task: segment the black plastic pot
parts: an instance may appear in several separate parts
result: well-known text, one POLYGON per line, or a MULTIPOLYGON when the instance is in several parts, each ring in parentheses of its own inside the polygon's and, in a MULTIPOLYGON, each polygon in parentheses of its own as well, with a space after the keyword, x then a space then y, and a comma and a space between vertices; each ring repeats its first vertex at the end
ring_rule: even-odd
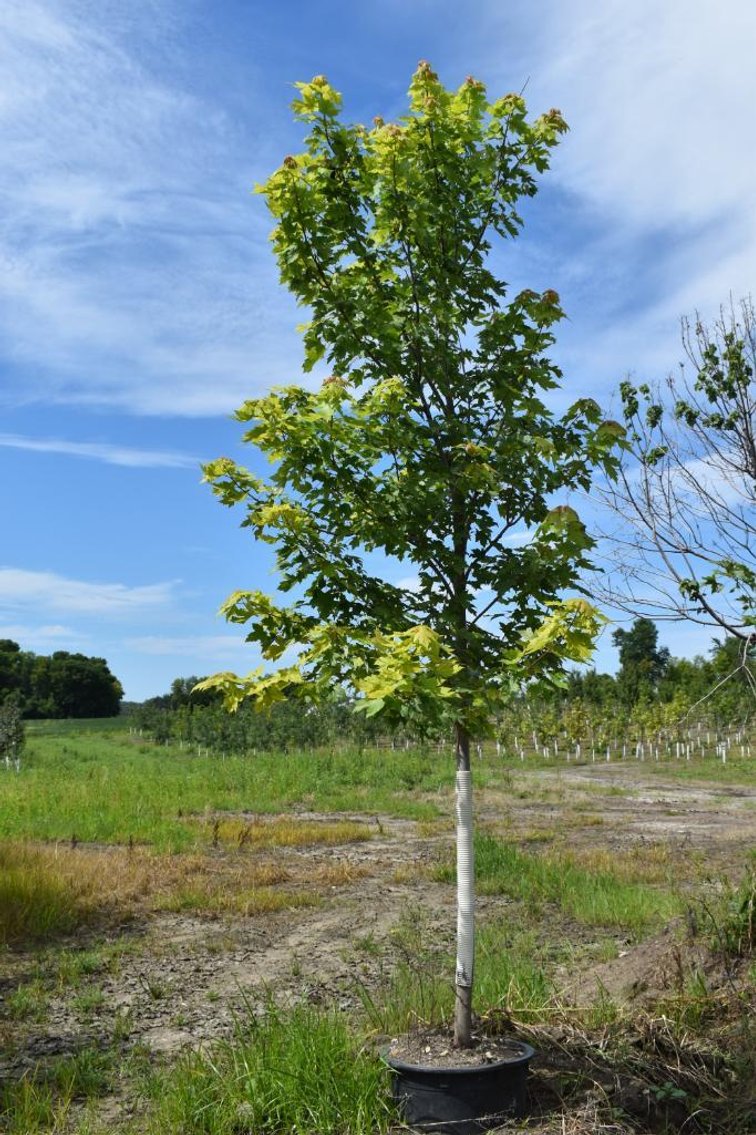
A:
POLYGON ((436 1067, 408 1064, 385 1053, 384 1057, 393 1074, 393 1093, 408 1126, 442 1135, 477 1135, 503 1123, 509 1117, 521 1116, 525 1110, 527 1068, 535 1053, 532 1047, 520 1041, 507 1040, 517 1055, 492 1063, 461 1067, 436 1067))

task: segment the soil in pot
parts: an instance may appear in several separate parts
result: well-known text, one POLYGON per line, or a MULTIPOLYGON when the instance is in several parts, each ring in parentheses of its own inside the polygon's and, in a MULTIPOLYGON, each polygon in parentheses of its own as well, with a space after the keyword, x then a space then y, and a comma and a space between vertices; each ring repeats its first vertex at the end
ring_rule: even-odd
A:
POLYGON ((393 1073, 393 1093, 409 1126, 446 1135, 477 1135, 501 1124, 506 1118, 523 1115, 525 1108, 527 1069, 535 1051, 530 1046, 513 1038, 474 1038, 474 1046, 464 1049, 453 1049, 448 1033, 417 1033, 394 1039, 383 1054, 393 1073))

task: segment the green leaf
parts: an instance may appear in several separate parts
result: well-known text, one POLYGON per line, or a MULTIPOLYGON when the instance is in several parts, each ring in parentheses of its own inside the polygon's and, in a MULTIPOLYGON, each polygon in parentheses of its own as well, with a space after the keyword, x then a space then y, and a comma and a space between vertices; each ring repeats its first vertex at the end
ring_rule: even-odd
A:
POLYGON ((276 222, 271 241, 282 283, 308 315, 302 329, 304 372, 324 363, 331 372, 317 390, 291 384, 245 402, 236 414, 255 453, 255 470, 267 459, 267 474, 258 478, 225 457, 206 466, 205 475, 223 504, 239 506, 242 527, 275 549, 279 590, 291 598, 286 607, 257 591, 237 591, 222 608, 269 662, 296 655, 297 662, 275 674, 221 675, 218 687, 232 705, 248 698, 265 707, 281 697, 320 698, 346 688, 362 712, 441 732, 454 720, 482 733, 495 710, 519 685, 509 662, 518 652, 522 675, 558 674, 564 658, 587 655, 593 623, 582 609, 559 606, 560 597, 578 584, 592 541, 575 510, 552 502, 590 487, 594 467, 610 471, 625 434, 619 423, 603 422, 596 402, 582 398, 561 418, 547 406, 544 393, 557 387, 562 377, 549 355, 563 307, 556 291, 523 289, 510 300, 506 283, 495 275, 494 242, 515 237, 523 225, 521 202, 532 197, 566 124, 556 109, 531 119, 521 94, 490 100, 482 82, 472 78, 450 91, 426 62, 411 78, 407 111, 395 121, 353 126, 341 117, 341 97, 322 75, 296 86, 294 115, 306 134, 301 151, 288 156, 260 189, 276 222), (390 562, 418 581, 406 587, 382 579, 380 565, 390 562), (507 618, 478 618, 482 592, 490 593, 507 618), (512 545, 511 532, 536 533, 525 546, 512 545))

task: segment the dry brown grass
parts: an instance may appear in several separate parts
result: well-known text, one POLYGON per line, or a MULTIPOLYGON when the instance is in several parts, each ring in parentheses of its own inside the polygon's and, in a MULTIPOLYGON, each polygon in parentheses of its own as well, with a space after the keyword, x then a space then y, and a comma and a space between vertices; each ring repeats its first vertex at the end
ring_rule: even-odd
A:
POLYGON ((176 890, 165 896, 155 908, 175 912, 189 911, 213 915, 236 914, 247 917, 257 914, 276 912, 281 910, 315 906, 321 901, 317 893, 277 889, 273 887, 257 887, 229 892, 222 887, 201 884, 176 890))
POLYGON ((561 821, 564 826, 568 826, 576 828, 584 828, 599 827, 604 825, 605 821, 604 817, 598 813, 578 809, 571 811, 566 811, 561 821))
POLYGON ((571 852, 571 859, 575 864, 592 873, 610 873, 623 883, 637 883, 662 884, 669 881, 671 877, 678 880, 689 877, 696 865, 667 843, 648 843, 618 850, 592 848, 576 849, 571 852))
MULTIPOLYGON (((247 915, 312 905, 320 901, 322 891, 353 883, 368 874, 366 867, 345 861, 314 864, 304 857, 282 862, 260 857, 252 849, 175 855, 156 853, 145 847, 94 847, 13 842, 0 845, 0 944, 53 937, 92 923, 117 921, 152 912, 189 910, 214 915, 229 913, 247 915)), ((323 841, 333 838, 335 825, 330 825, 323 841)), ((294 838, 293 833, 274 832, 276 837, 294 838)))
POLYGON ((397 885, 403 885, 412 884, 422 880, 427 880, 431 873, 427 865, 419 863, 413 864, 398 864, 393 871, 391 877, 391 881, 397 885))
POLYGON ((216 817, 209 818, 190 817, 187 821, 189 825, 199 829, 202 834, 213 846, 235 847, 248 847, 258 849, 269 849, 281 847, 333 846, 370 840, 372 833, 370 827, 365 823, 343 820, 313 820, 287 816, 265 817, 216 817))
POLYGON ((96 889, 87 874, 81 875, 65 862, 59 862, 53 853, 19 842, 0 844, 0 945, 28 939, 41 940, 70 931, 93 920, 97 910, 96 889))
POLYGON ((559 1021, 556 1008, 548 1026, 519 1022, 514 1031, 534 1046, 540 1055, 531 1078, 531 1118, 527 1128, 537 1135, 586 1135, 684 1131, 724 1135, 741 1135, 753 1129, 748 1121, 752 1114, 747 1097, 748 1084, 738 1063, 738 1052, 728 1054, 719 1037, 697 1036, 674 1025, 667 1017, 636 1015, 590 1030, 568 1018, 559 1021))
POLYGON ((517 838, 519 842, 527 844, 553 843, 558 835, 557 830, 553 827, 532 827, 524 830, 518 834, 517 838))
POLYGON ((416 824, 416 832, 418 836, 423 839, 431 839, 439 837, 446 837, 453 838, 455 829, 453 820, 448 818, 433 819, 435 820, 419 821, 416 824))
POLYGON ((312 868, 307 868, 307 878, 321 887, 332 887, 347 886, 372 874, 371 868, 344 860, 342 861, 320 864, 312 868))

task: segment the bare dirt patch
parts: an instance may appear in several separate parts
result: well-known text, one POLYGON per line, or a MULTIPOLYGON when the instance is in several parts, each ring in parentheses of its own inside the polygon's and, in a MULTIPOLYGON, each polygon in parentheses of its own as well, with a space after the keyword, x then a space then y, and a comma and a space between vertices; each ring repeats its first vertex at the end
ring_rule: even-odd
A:
POLYGON ((702 781, 687 782, 656 772, 647 772, 642 764, 621 764, 617 762, 526 774, 526 784, 537 785, 542 797, 518 799, 516 795, 490 794, 479 810, 480 817, 510 821, 515 832, 540 825, 546 832, 551 827, 558 834, 568 828, 570 843, 617 849, 648 844, 661 840, 688 853, 705 855, 713 870, 739 865, 743 852, 753 845, 756 828, 756 789, 702 781))

